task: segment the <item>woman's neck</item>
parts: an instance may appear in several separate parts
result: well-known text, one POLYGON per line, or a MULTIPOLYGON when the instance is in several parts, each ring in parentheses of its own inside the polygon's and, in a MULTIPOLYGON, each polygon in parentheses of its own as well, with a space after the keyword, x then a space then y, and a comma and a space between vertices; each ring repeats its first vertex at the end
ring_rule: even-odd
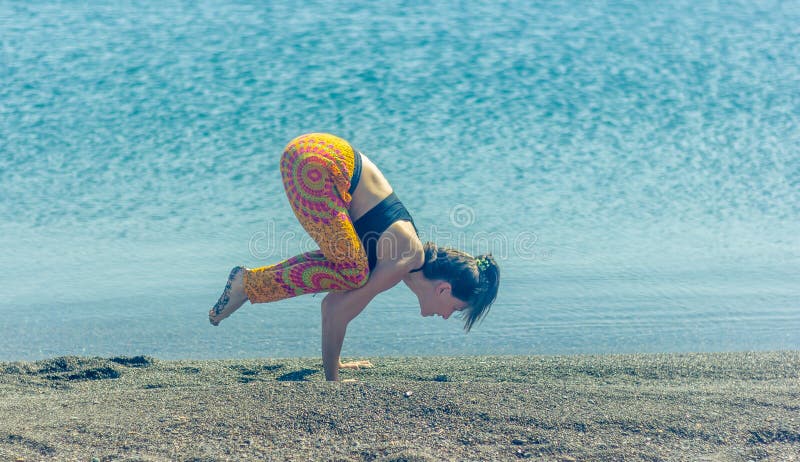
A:
POLYGON ((424 280, 424 276, 422 272, 410 272, 405 275, 402 280, 415 294, 419 294, 423 288, 424 280))

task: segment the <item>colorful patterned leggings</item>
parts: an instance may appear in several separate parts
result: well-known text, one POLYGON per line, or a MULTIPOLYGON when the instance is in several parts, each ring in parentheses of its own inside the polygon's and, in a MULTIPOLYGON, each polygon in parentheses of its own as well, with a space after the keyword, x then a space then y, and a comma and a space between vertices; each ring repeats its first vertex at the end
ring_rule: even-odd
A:
POLYGON ((282 154, 280 166, 284 187, 291 206, 298 220, 319 246, 319 250, 304 253, 273 265, 246 270, 244 274, 245 291, 251 303, 264 303, 311 293, 351 290, 363 286, 367 281, 369 273, 367 257, 348 213, 351 196, 349 192, 354 166, 354 151, 346 141, 333 135, 316 133, 301 136, 291 141, 282 154))

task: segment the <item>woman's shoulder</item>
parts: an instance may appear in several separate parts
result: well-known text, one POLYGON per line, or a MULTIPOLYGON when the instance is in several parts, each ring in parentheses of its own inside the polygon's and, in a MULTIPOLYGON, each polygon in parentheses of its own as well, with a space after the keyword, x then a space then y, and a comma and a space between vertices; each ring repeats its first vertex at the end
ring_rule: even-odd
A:
POLYGON ((390 263, 394 266, 406 268, 409 270, 419 268, 424 262, 424 247, 417 234, 415 227, 410 221, 404 220, 398 220, 389 227, 382 235, 378 243, 378 260, 382 263, 390 263))

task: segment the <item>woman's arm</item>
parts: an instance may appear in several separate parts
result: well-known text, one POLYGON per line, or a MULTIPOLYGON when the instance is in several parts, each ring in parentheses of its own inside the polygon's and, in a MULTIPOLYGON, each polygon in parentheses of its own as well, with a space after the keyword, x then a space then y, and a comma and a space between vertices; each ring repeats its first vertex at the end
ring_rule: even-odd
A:
POLYGON ((339 374, 340 354, 346 331, 347 326, 368 304, 377 294, 392 287, 402 280, 403 274, 407 271, 404 265, 389 264, 385 265, 379 264, 371 274, 367 283, 360 288, 344 292, 331 292, 322 300, 322 359, 326 380, 335 381, 339 380, 339 374))

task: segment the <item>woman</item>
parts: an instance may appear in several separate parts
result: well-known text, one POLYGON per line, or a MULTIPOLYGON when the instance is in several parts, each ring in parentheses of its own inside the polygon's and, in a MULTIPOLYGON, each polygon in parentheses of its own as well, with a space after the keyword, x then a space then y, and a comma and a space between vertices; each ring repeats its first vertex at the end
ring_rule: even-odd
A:
POLYGON ((314 133, 301 136, 288 143, 281 158, 280 168, 286 193, 297 219, 320 246, 319 250, 305 253, 273 265, 252 269, 237 267, 232 270, 222 296, 209 313, 210 322, 216 326, 248 300, 252 303, 266 303, 310 293, 329 292, 322 302, 322 346, 323 366, 327 380, 339 380, 339 368, 370 366, 368 362, 340 363, 340 353, 348 323, 358 315, 376 295, 403 281, 418 297, 422 316, 438 315, 446 319, 457 311, 463 314, 467 331, 487 313, 496 296, 499 282, 499 269, 491 255, 473 257, 463 252, 420 241, 413 220, 377 166, 342 139, 329 134, 314 133))

